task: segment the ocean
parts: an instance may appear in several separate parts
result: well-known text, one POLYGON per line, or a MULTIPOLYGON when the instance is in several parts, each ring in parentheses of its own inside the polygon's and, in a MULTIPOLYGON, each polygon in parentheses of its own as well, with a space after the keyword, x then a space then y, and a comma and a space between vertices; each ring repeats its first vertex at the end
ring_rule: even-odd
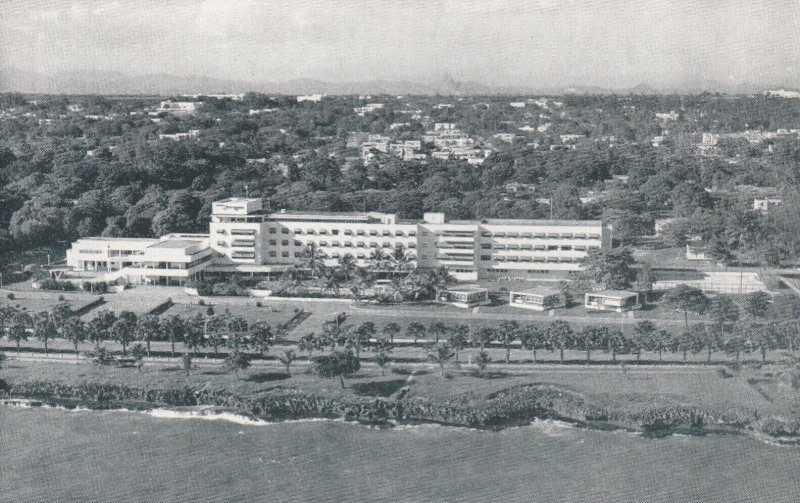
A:
POLYGON ((329 420, 268 423, 226 415, 210 420, 168 411, 134 412, 0 407, 0 501, 263 501, 365 501, 369 502, 464 501, 546 502, 551 501, 631 502, 652 501, 739 501, 800 502, 800 447, 775 445, 745 436, 675 436, 656 440, 625 432, 589 431, 549 420, 496 432, 429 425, 400 427, 384 430, 329 420))

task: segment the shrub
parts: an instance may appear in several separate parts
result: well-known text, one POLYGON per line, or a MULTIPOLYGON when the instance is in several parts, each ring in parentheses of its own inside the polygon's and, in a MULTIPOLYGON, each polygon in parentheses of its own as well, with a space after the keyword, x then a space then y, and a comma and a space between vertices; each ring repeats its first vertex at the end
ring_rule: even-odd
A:
POLYGON ((64 295, 59 295, 58 298, 59 301, 64 301, 65 299, 64 295))
POLYGON ((92 289, 92 284, 88 281, 84 281, 81 286, 81 288, 85 291, 91 291, 92 289))
POLYGON ((262 302, 258 301, 256 303, 256 307, 263 307, 263 306, 262 302))
POLYGON ((9 300, 13 300, 15 299, 15 295, 13 293, 9 293, 8 292, 7 297, 9 300))
POLYGON ((75 285, 68 281, 61 281, 53 279, 48 278, 43 280, 38 283, 40 289, 45 290, 50 290, 71 291, 76 289, 75 285))
POLYGON ((106 293, 108 290, 108 284, 103 281, 99 281, 95 286, 95 291, 99 293, 106 293))
POLYGON ((202 299, 201 299, 198 301, 198 305, 203 306, 205 306, 205 301, 202 299))

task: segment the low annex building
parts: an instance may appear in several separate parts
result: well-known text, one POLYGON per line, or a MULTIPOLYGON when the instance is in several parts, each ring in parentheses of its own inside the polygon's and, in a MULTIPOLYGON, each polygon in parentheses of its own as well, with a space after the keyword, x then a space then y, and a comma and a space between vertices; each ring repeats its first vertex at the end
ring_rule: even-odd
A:
POLYGON ((565 303, 562 295, 559 290, 549 288, 540 287, 536 288, 518 291, 511 291, 509 294, 509 305, 515 307, 539 311, 544 311, 558 308, 565 307, 565 303))
POLYGON ((119 277, 127 272, 136 272, 130 277, 158 282, 179 277, 169 272, 173 264, 192 264, 181 277, 190 277, 200 272, 266 274, 281 272, 301 262, 308 247, 314 247, 327 265, 334 265, 339 258, 349 254, 363 267, 374 263, 376 257, 393 255, 400 249, 408 269, 432 269, 444 266, 457 281, 472 281, 485 278, 534 279, 538 276, 566 275, 580 270, 582 261, 590 249, 611 247, 611 229, 598 221, 490 219, 484 220, 448 220, 443 213, 426 213, 422 220, 405 220, 387 213, 313 213, 282 211, 266 212, 261 199, 233 197, 213 202, 209 235, 189 235, 171 234, 160 239, 86 238, 74 242, 67 255, 67 265, 76 270, 109 271, 119 277))
POLYGON ((639 295, 637 292, 614 290, 599 290, 601 291, 590 292, 585 294, 585 307, 589 309, 620 312, 626 312, 641 307, 639 295))

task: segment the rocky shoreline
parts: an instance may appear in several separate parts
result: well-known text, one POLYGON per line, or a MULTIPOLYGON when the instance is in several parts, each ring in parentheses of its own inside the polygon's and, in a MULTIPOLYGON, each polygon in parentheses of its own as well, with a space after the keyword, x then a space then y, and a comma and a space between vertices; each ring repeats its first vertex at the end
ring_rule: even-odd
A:
POLYGON ((70 385, 40 381, 13 383, 0 383, 0 404, 23 400, 67 408, 147 410, 168 407, 213 407, 247 417, 270 422, 309 419, 338 419, 379 427, 390 427, 396 424, 423 424, 428 423, 485 430, 496 430, 529 424, 536 420, 559 420, 579 427, 604 430, 624 430, 655 438, 677 434, 696 435, 719 434, 753 434, 780 443, 793 443, 800 439, 800 421, 774 417, 759 417, 757 412, 733 408, 721 410, 679 405, 628 410, 617 410, 591 403, 578 393, 549 385, 527 385, 505 389, 488 396, 459 396, 440 401, 416 398, 327 397, 301 392, 287 392, 244 398, 224 390, 199 387, 163 388, 140 388, 120 385, 84 383, 70 385))

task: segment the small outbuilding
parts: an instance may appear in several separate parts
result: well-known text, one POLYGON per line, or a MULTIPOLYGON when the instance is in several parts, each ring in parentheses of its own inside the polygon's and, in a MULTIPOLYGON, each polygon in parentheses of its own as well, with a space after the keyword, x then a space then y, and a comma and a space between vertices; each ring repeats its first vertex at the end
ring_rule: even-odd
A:
POLYGON ((602 290, 594 292, 585 293, 585 307, 589 309, 620 312, 626 312, 641 307, 639 293, 635 292, 616 290, 602 290))
POLYGON ((468 308, 489 304, 490 302, 488 289, 475 285, 460 285, 437 289, 436 294, 436 301, 446 303, 459 307, 468 308))
POLYGON ((510 306, 539 311, 544 311, 558 308, 565 307, 564 299, 559 290, 543 287, 539 287, 526 290, 518 291, 511 291, 509 294, 509 304, 510 306))

